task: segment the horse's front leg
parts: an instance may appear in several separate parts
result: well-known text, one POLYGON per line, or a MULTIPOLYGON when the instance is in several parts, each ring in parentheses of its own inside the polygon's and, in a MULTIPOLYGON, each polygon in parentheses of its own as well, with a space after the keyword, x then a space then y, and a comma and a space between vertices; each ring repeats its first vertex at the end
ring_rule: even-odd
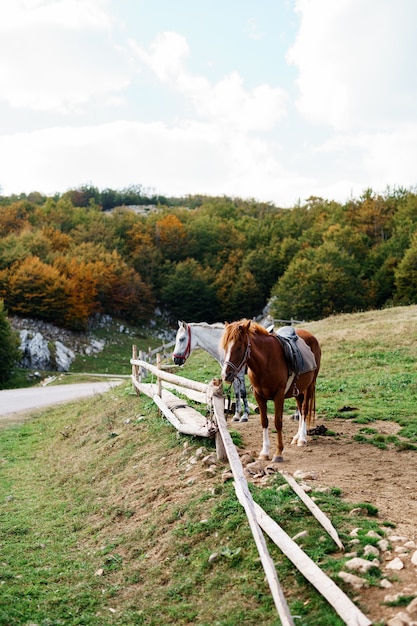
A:
POLYGON ((277 433, 277 443, 276 450, 275 454, 273 458, 273 462, 282 462, 283 460, 282 453, 284 448, 283 444, 282 431, 283 411, 284 405, 284 393, 279 393, 274 397, 275 420, 275 426, 277 433))
POLYGON ((260 413, 260 419, 262 428, 263 436, 263 443, 261 451, 259 455, 259 460, 269 460, 270 444, 268 429, 267 405, 267 401, 263 398, 258 396, 255 391, 255 397, 260 413))
POLYGON ((307 431, 306 427, 304 399, 304 394, 300 394, 296 399, 297 405, 297 410, 299 417, 299 422, 297 434, 293 438, 291 442, 292 445, 305 446, 307 445, 307 431))

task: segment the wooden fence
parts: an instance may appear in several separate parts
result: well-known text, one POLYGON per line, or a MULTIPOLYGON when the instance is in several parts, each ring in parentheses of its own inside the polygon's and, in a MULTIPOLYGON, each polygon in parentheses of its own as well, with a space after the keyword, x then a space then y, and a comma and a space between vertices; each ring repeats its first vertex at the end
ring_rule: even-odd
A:
MULTIPOLYGON (((371 626, 371 622, 344 593, 308 556, 262 508, 253 501, 238 454, 227 427, 224 411, 225 401, 222 389, 222 380, 215 379, 208 385, 194 381, 166 372, 139 358, 134 346, 131 362, 132 368, 132 383, 137 393, 144 393, 152 398, 166 418, 182 433, 216 438, 217 457, 228 460, 233 475, 236 494, 246 513, 278 614, 283 626, 295 626, 280 585, 275 567, 267 548, 263 531, 267 534, 304 576, 324 597, 348 626, 371 626), (182 395, 200 402, 208 408, 208 416, 204 416, 168 390, 172 388, 182 395), (156 378, 156 382, 150 383, 142 382, 140 374, 144 369, 156 378)), ((282 473, 283 476, 342 551, 343 546, 331 522, 327 517, 297 484, 292 477, 282 473)))

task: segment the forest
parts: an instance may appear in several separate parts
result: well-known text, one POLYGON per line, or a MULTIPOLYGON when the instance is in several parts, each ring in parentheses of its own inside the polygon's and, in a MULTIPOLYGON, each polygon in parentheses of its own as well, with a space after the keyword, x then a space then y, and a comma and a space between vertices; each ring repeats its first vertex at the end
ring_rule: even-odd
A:
POLYGON ((376 193, 370 189, 343 204, 313 196, 291 208, 281 208, 252 199, 200 196, 173 198, 150 196, 139 186, 119 191, 86 186, 49 197, 36 192, 14 196, 0 196, 0 298, 9 314, 37 318, 75 330, 85 330, 96 314, 106 314, 136 325, 145 324, 153 318, 157 307, 173 323, 178 319, 212 322, 257 317, 269 301, 271 315, 277 319, 316 320, 334 314, 417 303, 417 195, 415 191, 398 188, 376 193))

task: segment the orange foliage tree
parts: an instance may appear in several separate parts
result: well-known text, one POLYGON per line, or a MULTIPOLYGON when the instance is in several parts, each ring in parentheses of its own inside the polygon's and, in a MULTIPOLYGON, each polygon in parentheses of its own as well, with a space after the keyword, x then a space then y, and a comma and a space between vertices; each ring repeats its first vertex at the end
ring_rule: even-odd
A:
POLYGON ((67 286, 66 279, 60 273, 58 269, 44 263, 37 256, 30 256, 19 262, 14 263, 7 272, 6 280, 5 303, 9 310, 17 315, 37 317, 61 325, 65 324, 67 304, 67 286))

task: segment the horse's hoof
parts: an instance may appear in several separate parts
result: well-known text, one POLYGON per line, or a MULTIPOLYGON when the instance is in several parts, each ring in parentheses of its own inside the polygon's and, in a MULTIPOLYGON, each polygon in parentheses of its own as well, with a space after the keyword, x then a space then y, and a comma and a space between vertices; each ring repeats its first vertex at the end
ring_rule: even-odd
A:
POLYGON ((258 458, 258 460, 262 461, 266 461, 270 460, 269 457, 269 455, 261 454, 260 454, 258 458))
POLYGON ((234 422, 239 422, 240 420, 239 416, 237 416, 235 415, 232 420, 234 422))
POLYGON ((278 455, 274 456, 272 462, 274 462, 278 463, 283 462, 283 457, 281 456, 276 456, 278 455))
POLYGON ((242 422, 248 422, 248 417, 244 416, 242 416, 239 421, 242 422))
POLYGON ((297 446, 302 447, 303 447, 307 446, 307 442, 300 440, 298 440, 297 445, 297 446))

